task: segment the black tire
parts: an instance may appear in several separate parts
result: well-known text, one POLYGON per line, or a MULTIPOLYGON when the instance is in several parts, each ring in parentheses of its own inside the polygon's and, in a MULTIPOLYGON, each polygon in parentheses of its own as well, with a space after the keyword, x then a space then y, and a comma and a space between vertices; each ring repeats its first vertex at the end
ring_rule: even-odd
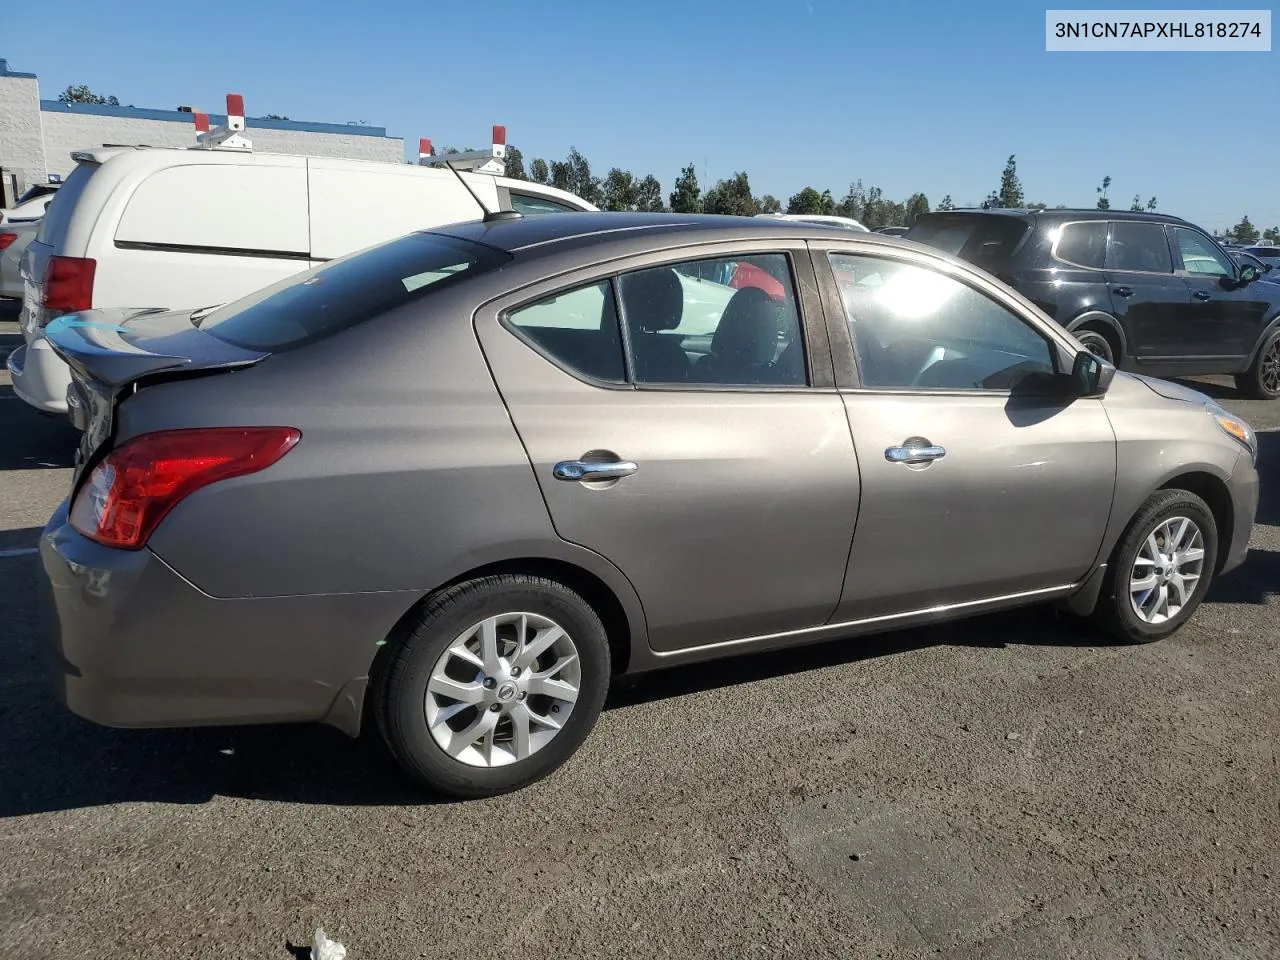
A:
POLYGON ((1117 340, 1114 334, 1092 326, 1085 326, 1071 333, 1086 349, 1115 366, 1119 366, 1119 356, 1120 352, 1117 340))
POLYGON ((437 794, 462 799, 492 796, 527 787, 557 769, 577 750, 594 726, 608 693, 611 670, 610 650, 605 629, 597 613, 574 591, 555 580, 534 576, 502 573, 466 582, 441 592, 427 601, 413 626, 395 641, 372 678, 373 707, 379 730, 393 756, 408 773, 437 794), (548 617, 563 628, 576 647, 581 673, 578 695, 561 730, 544 746, 525 758, 500 766, 473 766, 451 757, 435 740, 428 728, 425 710, 428 682, 439 658, 459 635, 491 616, 521 611, 548 617))
POLYGON ((1217 525, 1211 510, 1201 498, 1186 490, 1167 489, 1155 492, 1137 512, 1113 552, 1107 573, 1107 582, 1093 615, 1096 624, 1124 643, 1148 643, 1167 637, 1182 627, 1196 611, 1210 586, 1217 561, 1218 543, 1217 525), (1134 608, 1130 592, 1130 577, 1146 539, 1165 522, 1174 517, 1189 519, 1199 527, 1204 551, 1198 579, 1187 601, 1178 612, 1161 623, 1153 624, 1140 618, 1134 608))
POLYGON ((1235 383, 1238 391, 1244 396, 1251 399, 1270 400, 1280 398, 1280 329, 1271 333, 1263 343, 1249 370, 1235 376, 1235 383))

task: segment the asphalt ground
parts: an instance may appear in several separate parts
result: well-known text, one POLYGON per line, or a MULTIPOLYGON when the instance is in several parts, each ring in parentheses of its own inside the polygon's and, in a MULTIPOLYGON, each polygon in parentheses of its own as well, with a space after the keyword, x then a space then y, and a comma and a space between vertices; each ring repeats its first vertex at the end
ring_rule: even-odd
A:
MULTIPOLYGON (((1280 950, 1280 432, 1262 433, 1263 499, 1248 564, 1214 586, 1208 601, 1178 636, 1151 646, 1117 647, 1068 617, 1041 609, 668 671, 614 696, 587 744, 562 770, 531 790, 486 802, 425 803, 377 746, 317 726, 128 732, 94 727, 53 703, 38 664, 33 543, 67 488, 74 431, 17 401, 4 380, 0 392, 0 958, 304 957, 316 926, 347 945, 349 960, 404 958, 807 957, 857 958, 1274 958, 1280 950)), ((1199 384, 1264 431, 1280 429, 1280 404, 1242 403, 1219 381, 1199 384)), ((11 323, 0 325, 0 355, 21 341, 11 323)))

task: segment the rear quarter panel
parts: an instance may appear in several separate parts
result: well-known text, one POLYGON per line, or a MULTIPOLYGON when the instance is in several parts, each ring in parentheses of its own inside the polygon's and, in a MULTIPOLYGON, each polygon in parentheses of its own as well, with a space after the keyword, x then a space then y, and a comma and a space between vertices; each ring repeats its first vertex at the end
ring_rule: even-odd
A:
POLYGON ((1052 249, 1055 232, 1053 224, 1037 223, 1015 257, 1006 276, 999 277, 1016 289, 1061 326, 1069 328, 1073 320, 1089 312, 1111 313, 1113 307, 1103 271, 1071 265, 1054 259, 1052 249))
POLYGON ((121 437, 169 427, 232 424, 275 424, 299 427, 303 439, 285 458, 262 473, 213 485, 182 501, 157 529, 150 548, 199 589, 216 597, 251 597, 391 591, 428 591, 478 566, 511 559, 542 558, 576 563, 612 586, 635 624, 642 623, 637 600, 617 571, 592 552, 564 543, 555 535, 527 457, 498 394, 471 326, 471 303, 449 291, 298 351, 275 355, 250 370, 146 388, 121 405, 121 437))

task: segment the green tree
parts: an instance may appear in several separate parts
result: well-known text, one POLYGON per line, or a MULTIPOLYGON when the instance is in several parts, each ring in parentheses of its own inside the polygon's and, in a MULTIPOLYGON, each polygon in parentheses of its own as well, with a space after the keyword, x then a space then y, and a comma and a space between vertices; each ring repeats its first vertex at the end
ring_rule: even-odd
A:
POLYGON ((530 167, 531 181, 548 186, 551 182, 550 170, 547 161, 541 158, 535 158, 531 163, 530 167))
POLYGON ((1157 198, 1153 196, 1147 201, 1146 208, 1147 212, 1152 212, 1156 211, 1157 207, 1157 198))
POLYGON ((885 201, 884 207, 886 223, 882 225, 902 226, 907 225, 907 208, 905 204, 897 201, 885 201))
POLYGON ((999 208, 1001 204, 999 195, 997 191, 993 190, 988 195, 981 205, 983 209, 999 208))
POLYGON ((694 165, 690 164, 682 169, 681 173, 675 182, 673 191, 670 196, 669 201, 672 212, 681 213, 697 213, 702 211, 701 193, 694 165))
POLYGON ((1272 227, 1265 229, 1262 234, 1262 238, 1280 242, 1280 227, 1276 226, 1272 226, 1272 227))
POLYGON ((504 163, 504 175, 508 178, 520 180, 527 180, 523 155, 521 151, 515 146, 508 146, 504 163))
POLYGON ((1135 194, 1130 208, 1129 208, 1131 212, 1142 212, 1144 208, 1140 195, 1135 194))
POLYGON ((883 197, 882 190, 878 187, 873 186, 866 189, 860 221, 870 229, 875 230, 892 224, 890 205, 883 197))
POLYGON ((944 196, 937 209, 940 211, 950 211, 955 209, 953 201, 949 194, 944 196))
POLYGON ((261 119, 287 121, 290 119, 288 116, 270 113, 263 116, 261 119))
POLYGON ((845 196, 835 208, 836 215, 860 221, 864 218, 867 194, 861 179, 851 183, 845 196))
POLYGON ((791 197, 787 205, 787 213, 792 214, 817 215, 829 215, 835 210, 835 203, 829 190, 821 193, 811 186, 807 186, 791 197))
POLYGON ((636 199, 635 210, 643 212, 665 212, 665 205, 663 201, 661 183, 650 173, 636 184, 636 199))
POLYGON ((636 209, 639 197, 639 185, 630 172, 616 167, 610 170, 604 179, 602 208, 611 211, 632 211, 636 209))
POLYGON ((67 86, 58 97, 58 101, 64 103, 78 103, 100 105, 108 105, 119 106, 119 101, 115 95, 105 97, 94 93, 86 84, 76 84, 67 86))
POLYGON ((703 212, 711 214, 746 216, 753 216, 759 212, 759 205, 751 191, 748 174, 744 172, 737 172, 730 178, 718 182, 703 196, 703 212))
POLYGON ((783 209, 781 202, 776 198, 767 194, 759 198, 760 213, 781 213, 783 209))
POLYGON ((1000 208, 1018 208, 1022 207, 1024 200, 1023 190, 1017 172, 1015 156, 1010 155, 1002 172, 999 192, 1000 208))
POLYGON ((1259 232, 1246 215, 1243 219, 1228 232, 1233 236, 1240 242, 1251 243, 1259 238, 1259 232))
POLYGON ((1109 176, 1104 176, 1101 184, 1096 191, 1099 196, 1097 202, 1097 209, 1102 210, 1110 210, 1110 205, 1107 195, 1107 191, 1112 181, 1109 176))
POLYGON ((906 204, 906 212, 905 221, 906 225, 912 225, 922 216, 930 212, 930 205, 927 196, 918 192, 911 195, 906 204))

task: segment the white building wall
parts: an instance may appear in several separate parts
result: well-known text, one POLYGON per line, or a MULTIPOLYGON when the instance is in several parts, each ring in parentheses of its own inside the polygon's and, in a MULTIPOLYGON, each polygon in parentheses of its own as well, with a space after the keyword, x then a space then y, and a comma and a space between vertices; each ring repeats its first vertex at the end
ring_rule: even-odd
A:
MULTIPOLYGON (((43 115, 44 151, 49 173, 67 175, 74 167, 70 152, 109 144, 187 147, 196 145, 194 121, 181 122, 46 111, 43 115)), ((398 138, 256 128, 250 117, 245 134, 251 140, 255 151, 339 158, 400 162, 404 160, 403 140, 398 138)))
POLYGON ((34 77, 0 72, 0 167, 7 173, 19 173, 23 180, 23 187, 46 181, 45 156, 42 137, 38 82, 34 77))

